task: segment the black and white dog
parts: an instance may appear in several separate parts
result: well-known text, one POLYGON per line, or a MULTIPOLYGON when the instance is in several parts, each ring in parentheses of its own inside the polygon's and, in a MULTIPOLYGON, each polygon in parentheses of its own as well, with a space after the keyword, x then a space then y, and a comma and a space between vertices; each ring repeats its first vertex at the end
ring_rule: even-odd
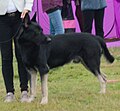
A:
POLYGON ((47 88, 48 75, 49 69, 56 68, 54 67, 62 66, 67 63, 76 58, 76 57, 79 58, 82 64, 97 77, 100 83, 101 88, 100 92, 105 94, 106 88, 106 79, 105 75, 101 73, 100 68, 100 60, 102 53, 103 53, 106 59, 111 63, 114 61, 114 57, 112 56, 107 48, 105 43, 103 39, 97 36, 91 35, 93 34, 83 33, 63 34, 58 35, 54 36, 50 36, 44 35, 42 30, 40 26, 36 23, 30 21, 29 16, 26 16, 23 25, 20 30, 17 39, 18 39, 18 43, 23 61, 27 69, 31 75, 31 94, 30 101, 33 101, 35 96, 36 90, 36 74, 37 70, 39 71, 41 79, 41 83, 42 97, 41 104, 45 104, 48 103, 48 86, 47 88))

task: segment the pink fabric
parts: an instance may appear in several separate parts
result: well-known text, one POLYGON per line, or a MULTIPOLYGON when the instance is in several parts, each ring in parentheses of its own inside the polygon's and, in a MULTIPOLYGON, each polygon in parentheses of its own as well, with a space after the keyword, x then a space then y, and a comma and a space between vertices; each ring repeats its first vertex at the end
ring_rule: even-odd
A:
POLYGON ((76 20, 64 20, 63 23, 63 25, 65 29, 72 28, 76 28, 75 21, 76 20))
MULTIPOLYGON (((119 23, 120 19, 120 0, 107 0, 107 8, 105 10, 104 26, 105 35, 109 32, 114 23, 115 20, 115 25, 112 30, 110 34, 107 37, 107 38, 120 37, 120 21, 119 23)), ((49 19, 46 13, 43 13, 42 9, 41 0, 35 0, 34 2, 33 11, 31 14, 32 17, 33 13, 35 13, 36 10, 37 14, 37 19, 39 24, 40 24, 43 29, 43 31, 45 34, 49 34, 49 19), (38 5, 37 6, 37 1, 38 1, 38 5)), ((75 16, 75 6, 73 1, 72 3, 73 9, 75 20, 76 32, 80 32, 79 26, 77 20, 75 16)), ((94 32, 94 27, 93 29, 93 34, 94 32)), ((67 27, 66 25, 65 27, 67 27)))
MULTIPOLYGON (((104 35, 108 34, 108 33, 111 29, 114 23, 115 18, 114 15, 114 11, 113 0, 106 0, 107 2, 107 8, 105 8, 105 12, 104 21, 104 35)), ((111 37, 112 38, 116 36, 116 31, 115 26, 114 26, 111 32, 106 38, 110 38, 111 37)))
POLYGON ((113 42, 108 42, 106 43, 107 47, 111 48, 112 47, 120 47, 120 41, 117 41, 113 42))
POLYGON ((119 37, 120 39, 120 0, 114 0, 114 11, 115 19, 116 33, 117 37, 119 37))
POLYGON ((49 22, 48 15, 47 14, 43 12, 42 7, 41 0, 34 0, 34 2, 33 9, 31 10, 33 10, 30 15, 31 15, 31 19, 35 12, 37 13, 37 21, 43 29, 43 33, 48 34, 49 34, 49 22))

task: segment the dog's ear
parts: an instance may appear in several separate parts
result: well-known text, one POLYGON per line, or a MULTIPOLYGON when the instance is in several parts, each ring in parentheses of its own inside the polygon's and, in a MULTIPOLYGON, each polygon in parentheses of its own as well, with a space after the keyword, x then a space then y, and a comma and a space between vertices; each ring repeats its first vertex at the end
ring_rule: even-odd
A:
POLYGON ((36 11, 35 13, 31 20, 32 21, 37 23, 36 18, 37 14, 36 16, 36 11))
POLYGON ((23 25, 26 29, 28 27, 31 22, 30 17, 28 13, 27 12, 23 20, 23 25))

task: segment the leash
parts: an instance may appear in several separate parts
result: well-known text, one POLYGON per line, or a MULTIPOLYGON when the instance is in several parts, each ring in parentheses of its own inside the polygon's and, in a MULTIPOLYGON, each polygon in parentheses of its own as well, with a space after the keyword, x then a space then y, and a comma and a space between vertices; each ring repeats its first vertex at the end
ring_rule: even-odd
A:
POLYGON ((18 28, 16 32, 13 36, 14 37, 12 37, 8 40, 1 42, 0 43, 1 44, 6 43, 10 41, 15 38, 19 31, 23 23, 23 18, 22 20, 19 27, 18 28))

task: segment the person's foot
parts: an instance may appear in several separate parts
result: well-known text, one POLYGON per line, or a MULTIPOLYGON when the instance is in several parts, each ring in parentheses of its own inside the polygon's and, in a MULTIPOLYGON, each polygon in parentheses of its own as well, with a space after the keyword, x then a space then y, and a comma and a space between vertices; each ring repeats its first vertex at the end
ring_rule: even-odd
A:
POLYGON ((20 101, 23 102, 29 102, 29 98, 28 93, 27 91, 22 91, 21 96, 21 97, 20 101))
POLYGON ((12 92, 8 92, 5 98, 4 102, 13 102, 15 99, 14 94, 12 92))

